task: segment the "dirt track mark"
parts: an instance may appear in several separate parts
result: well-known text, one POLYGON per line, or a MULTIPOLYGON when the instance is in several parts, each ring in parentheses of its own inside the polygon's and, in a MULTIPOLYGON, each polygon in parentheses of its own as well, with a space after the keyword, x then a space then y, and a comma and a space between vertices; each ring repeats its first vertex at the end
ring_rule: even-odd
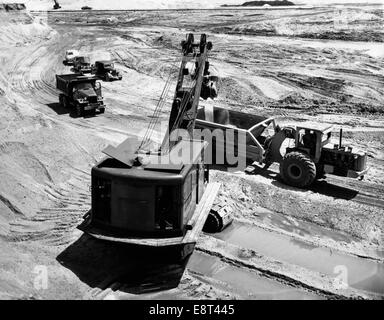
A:
POLYGON ((17 215, 21 215, 24 216, 24 213, 15 205, 8 199, 4 196, 1 193, 0 195, 0 201, 6 206, 14 213, 17 215))
POLYGON ((9 142, 11 141, 0 144, 0 151, 2 152, 4 159, 3 161, 9 166, 13 166, 17 165, 19 170, 31 176, 35 180, 40 183, 44 184, 46 181, 51 182, 53 181, 52 177, 49 172, 46 165, 31 152, 26 144, 19 142, 9 142), (8 159, 5 157, 9 154, 16 158, 16 160, 8 159))
POLYGON ((87 187, 90 178, 89 174, 80 169, 71 170, 72 176, 71 181, 61 187, 49 182, 45 187, 45 191, 48 196, 56 205, 48 208, 41 208, 33 217, 26 219, 16 220, 11 223, 11 241, 39 241, 48 246, 56 246, 68 244, 77 238, 74 234, 76 227, 82 220, 83 215, 89 210, 90 204, 89 191, 87 187))

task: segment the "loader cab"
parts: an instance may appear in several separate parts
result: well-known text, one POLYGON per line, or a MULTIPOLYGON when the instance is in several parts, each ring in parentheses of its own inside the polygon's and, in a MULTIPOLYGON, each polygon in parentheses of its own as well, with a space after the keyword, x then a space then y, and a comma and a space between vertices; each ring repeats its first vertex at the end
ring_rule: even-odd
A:
POLYGON ((170 157, 178 157, 177 152, 188 149, 190 153, 190 161, 175 161, 167 162, 161 155, 151 155, 142 161, 146 164, 136 164, 131 167, 113 158, 105 159, 92 168, 92 205, 90 221, 92 227, 102 230, 104 234, 108 233, 122 237, 153 238, 163 238, 184 236, 186 229, 186 224, 194 213, 196 207, 203 195, 208 179, 208 168, 204 162, 204 155, 205 143, 200 141, 181 141, 170 153, 170 157))
POLYGON ((295 149, 303 151, 311 156, 315 163, 316 163, 320 160, 322 148, 330 142, 333 126, 327 126, 325 127, 296 127, 295 142, 295 149))

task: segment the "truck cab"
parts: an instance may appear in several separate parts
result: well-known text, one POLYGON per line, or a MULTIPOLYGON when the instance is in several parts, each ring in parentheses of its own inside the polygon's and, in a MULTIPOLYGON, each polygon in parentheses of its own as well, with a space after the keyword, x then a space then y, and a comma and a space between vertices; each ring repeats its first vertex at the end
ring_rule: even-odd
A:
POLYGON ((68 65, 72 65, 73 63, 74 58, 78 56, 79 52, 75 50, 71 49, 69 50, 67 50, 65 54, 64 64, 68 65))
POLYGON ((94 74, 101 79, 106 81, 121 80, 122 76, 120 72, 116 70, 113 62, 111 61, 103 60, 105 61, 96 61, 92 69, 92 73, 94 74))
POLYGON ((73 63, 74 69, 79 72, 84 73, 90 73, 91 71, 91 67, 90 58, 86 56, 78 56, 74 58, 73 63))

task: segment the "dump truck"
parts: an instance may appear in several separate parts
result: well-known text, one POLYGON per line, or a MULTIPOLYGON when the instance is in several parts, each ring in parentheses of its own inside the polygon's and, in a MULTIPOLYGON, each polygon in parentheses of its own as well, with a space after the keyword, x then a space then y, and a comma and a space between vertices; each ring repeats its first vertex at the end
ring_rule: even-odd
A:
POLYGON ((74 107, 76 116, 81 116, 87 111, 104 113, 105 109, 100 82, 98 82, 96 78, 82 75, 83 74, 66 74, 64 75, 56 75, 56 86, 61 92, 59 96, 59 102, 62 107, 67 108, 74 107))
POLYGON ((105 81, 122 80, 122 76, 120 72, 119 71, 115 69, 114 64, 112 61, 106 60, 102 60, 104 61, 96 61, 94 65, 92 67, 92 74, 105 81))
POLYGON ((195 125, 197 129, 208 130, 212 133, 219 129, 224 133, 231 129, 234 133, 229 140, 225 134, 212 134, 213 138, 211 144, 211 160, 213 164, 232 165, 226 161, 227 150, 233 150, 237 155, 239 160, 248 165, 244 170, 248 173, 254 173, 259 168, 268 169, 272 163, 278 163, 281 178, 286 184, 300 188, 307 188, 317 179, 325 178, 329 174, 346 177, 363 179, 368 170, 366 152, 360 151, 353 152, 352 147, 343 145, 341 128, 340 133, 339 143, 332 143, 331 139, 333 126, 325 125, 317 125, 282 127, 278 125, 273 117, 261 117, 256 115, 239 112, 217 107, 211 108, 199 108, 195 125), (224 154, 224 160, 216 158, 218 154, 224 154), (244 139, 237 139, 242 134, 244 139))

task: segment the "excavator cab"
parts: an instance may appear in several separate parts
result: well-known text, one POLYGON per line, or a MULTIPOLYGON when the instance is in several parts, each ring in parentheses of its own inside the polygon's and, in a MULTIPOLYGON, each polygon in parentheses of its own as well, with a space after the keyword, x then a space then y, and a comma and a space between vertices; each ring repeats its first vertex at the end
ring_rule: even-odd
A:
POLYGON ((141 239, 145 242, 145 238, 158 239, 183 236, 186 231, 186 227, 203 195, 208 181, 208 168, 204 163, 204 152, 205 144, 199 141, 181 141, 170 153, 168 158, 158 155, 151 155, 142 163, 137 162, 130 167, 112 158, 107 158, 92 168, 92 209, 90 213, 88 229, 91 234, 102 236, 108 240, 112 235, 121 239, 136 238, 141 239), (190 161, 177 159, 179 150, 190 150, 190 161))

